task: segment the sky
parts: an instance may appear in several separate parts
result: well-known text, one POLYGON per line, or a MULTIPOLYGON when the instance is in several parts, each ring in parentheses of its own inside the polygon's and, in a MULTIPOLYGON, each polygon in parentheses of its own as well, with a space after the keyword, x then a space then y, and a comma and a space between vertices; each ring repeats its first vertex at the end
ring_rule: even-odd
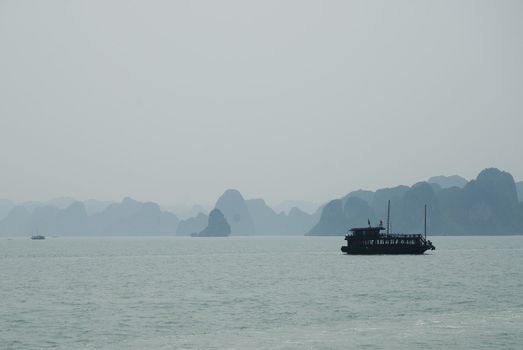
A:
POLYGON ((272 204, 291 199, 324 202, 357 189, 371 189, 413 183, 437 175, 458 174, 470 179, 489 166, 509 171, 517 180, 523 180, 523 1, 284 1, 196 1, 19 1, 0 1, 0 197, 18 201, 43 200, 59 196, 118 200, 125 196, 169 204, 213 203, 227 188, 236 188, 247 198, 264 198, 272 204))

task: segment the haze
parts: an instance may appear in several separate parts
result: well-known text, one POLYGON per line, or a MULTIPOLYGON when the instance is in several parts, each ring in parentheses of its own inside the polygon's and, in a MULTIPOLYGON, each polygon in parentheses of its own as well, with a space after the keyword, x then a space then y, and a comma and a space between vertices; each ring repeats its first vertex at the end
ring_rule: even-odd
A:
POLYGON ((323 202, 362 187, 368 189, 416 182, 438 174, 459 174, 470 179, 484 168, 494 166, 511 172, 517 179, 523 179, 523 164, 521 160, 523 120, 523 2, 519 1, 45 1, 0 1, 0 142, 1 176, 0 199, 35 200, 65 195, 80 198, 119 199, 125 196, 165 203, 213 202, 226 188, 238 188, 246 198, 262 197, 273 203, 289 199, 323 202))

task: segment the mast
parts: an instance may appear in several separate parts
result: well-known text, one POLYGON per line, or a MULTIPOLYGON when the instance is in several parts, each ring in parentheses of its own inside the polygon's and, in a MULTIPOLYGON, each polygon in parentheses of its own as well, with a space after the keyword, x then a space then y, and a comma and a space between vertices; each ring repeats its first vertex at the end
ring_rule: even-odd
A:
POLYGON ((389 234, 390 230, 390 200, 388 200, 388 204, 387 219, 387 234, 389 234))
POLYGON ((424 210, 424 233, 425 239, 426 241, 427 225, 427 206, 425 203, 424 210))

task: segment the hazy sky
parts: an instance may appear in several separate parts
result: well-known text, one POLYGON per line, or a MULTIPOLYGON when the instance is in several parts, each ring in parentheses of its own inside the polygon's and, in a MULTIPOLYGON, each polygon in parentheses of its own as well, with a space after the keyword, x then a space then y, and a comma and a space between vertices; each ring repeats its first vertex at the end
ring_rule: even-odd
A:
POLYGON ((458 174, 472 179, 482 168, 494 166, 511 172, 517 180, 523 180, 523 1, 245 1, 69 1, 16 1, 0 1, 0 197, 16 200, 43 199, 65 195, 80 198, 119 199, 125 196, 167 203, 213 202, 227 188, 238 188, 247 198, 262 197, 274 204, 287 198, 322 202, 359 188, 373 189, 400 184, 411 184, 437 174, 458 174))

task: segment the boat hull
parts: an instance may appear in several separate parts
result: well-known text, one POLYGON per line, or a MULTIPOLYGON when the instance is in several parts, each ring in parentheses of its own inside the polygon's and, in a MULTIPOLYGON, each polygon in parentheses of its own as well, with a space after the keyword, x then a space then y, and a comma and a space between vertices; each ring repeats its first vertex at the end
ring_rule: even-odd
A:
POLYGON ((33 240, 44 240, 45 238, 46 237, 41 235, 38 235, 34 236, 29 237, 33 240))
POLYGON ((385 245, 381 246, 342 246, 341 251, 346 254, 355 255, 382 255, 389 254, 393 255, 404 254, 410 254, 414 255, 418 254, 422 254, 426 251, 433 248, 426 246, 400 245, 388 246, 385 245))

